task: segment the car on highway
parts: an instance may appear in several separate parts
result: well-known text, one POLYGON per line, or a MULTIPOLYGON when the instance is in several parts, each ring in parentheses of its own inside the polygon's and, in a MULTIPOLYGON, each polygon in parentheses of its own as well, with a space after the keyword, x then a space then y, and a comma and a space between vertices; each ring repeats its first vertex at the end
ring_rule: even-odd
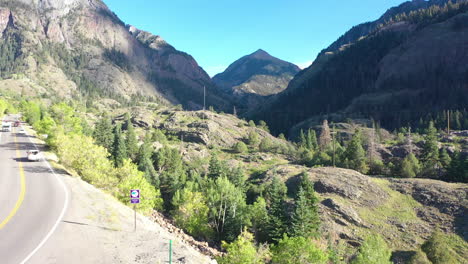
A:
POLYGON ((21 127, 18 131, 19 134, 26 134, 26 130, 25 132, 24 128, 21 127))
POLYGON ((42 158, 42 153, 38 150, 28 150, 27 153, 27 157, 28 161, 40 161, 42 158))
POLYGON ((2 125, 2 131, 5 132, 11 132, 12 126, 11 128, 11 123, 9 122, 3 122, 2 125))

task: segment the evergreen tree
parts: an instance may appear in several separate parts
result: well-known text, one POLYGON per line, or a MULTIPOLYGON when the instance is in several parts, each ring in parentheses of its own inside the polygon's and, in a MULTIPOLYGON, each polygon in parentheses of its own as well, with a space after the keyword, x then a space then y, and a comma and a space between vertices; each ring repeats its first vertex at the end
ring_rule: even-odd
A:
POLYGON ((318 217, 316 204, 312 205, 308 199, 304 190, 301 185, 299 189, 297 196, 295 200, 295 207, 292 218, 292 223, 290 232, 291 236, 302 236, 307 237, 316 236, 318 231, 318 217))
POLYGON ((114 142, 114 135, 112 132, 113 127, 112 126, 112 122, 109 117, 105 116, 104 116, 97 122, 95 128, 94 127, 93 137, 97 144, 106 148, 108 152, 112 152, 112 145, 114 142))
POLYGON ((322 126, 321 133, 319 139, 319 145, 321 150, 324 151, 328 147, 331 142, 332 138, 331 137, 330 129, 328 125, 328 121, 326 120, 324 120, 322 126))
POLYGON ((215 179, 221 176, 226 175, 226 169, 215 153, 214 152, 211 156, 209 164, 208 173, 208 177, 212 179, 215 179))
POLYGON ((287 220, 288 220, 285 207, 285 203, 286 193, 287 189, 284 183, 275 175, 272 182, 267 186, 266 193, 266 198, 268 205, 268 216, 269 214, 268 222, 266 226, 269 239, 267 239, 271 242, 277 241, 282 238, 287 229, 287 220))
POLYGON ((127 148, 127 154, 129 158, 133 161, 136 161, 136 157, 138 152, 138 143, 134 129, 133 125, 129 116, 126 120, 126 127, 127 131, 126 134, 126 139, 125 143, 127 148))
POLYGON ((307 140, 304 133, 303 129, 300 130, 299 141, 299 147, 307 148, 306 147, 307 143, 306 144, 307 140))
POLYGON ((159 176, 156 171, 153 164, 152 159, 151 161, 152 155, 154 150, 151 143, 151 139, 150 135, 147 135, 144 140, 143 144, 140 147, 137 156, 138 169, 143 172, 144 172, 145 177, 151 184, 157 188, 159 188, 159 176))
POLYGON ((437 138, 437 131, 434 126, 434 122, 430 120, 426 135, 425 140, 423 148, 423 152, 422 156, 423 158, 424 172, 426 176, 430 176, 434 177, 436 173, 436 170, 439 166, 439 152, 437 138))
POLYGON ((362 146, 361 139, 361 134, 360 130, 356 130, 346 149, 344 153, 344 158, 348 161, 345 165, 349 168, 356 170, 362 173, 367 173, 368 169, 368 167, 366 163, 365 152, 362 146))
POLYGON ((252 230, 257 241, 263 241, 261 242, 267 241, 268 235, 266 226, 269 220, 269 218, 266 201, 263 197, 259 196, 251 207, 250 210, 250 217, 252 228, 252 230))
POLYGON ((421 168, 419 161, 412 152, 403 159, 401 163, 400 174, 402 177, 409 178, 413 178, 417 176, 420 172, 421 168))
POLYGON ((443 168, 448 168, 450 164, 451 160, 451 159, 445 148, 442 148, 440 152, 440 162, 443 168))
POLYGON ((447 175, 446 173, 445 179, 449 181, 468 183, 468 155, 458 152, 454 154, 454 155, 447 170, 447 175))
POLYGON ((306 148, 310 150, 315 151, 316 150, 318 145, 317 141, 316 134, 315 130, 311 129, 309 129, 307 134, 306 143, 306 148))
POLYGON ((127 155, 125 143, 122 133, 121 126, 121 124, 117 124, 114 129, 114 138, 112 151, 112 155, 115 167, 121 167, 123 164, 123 160, 127 159, 127 155))
POLYGON ((180 189, 186 181, 187 176, 182 158, 178 150, 167 146, 163 147, 154 153, 152 158, 154 167, 159 174, 159 177, 161 194, 164 200, 164 204, 166 211, 172 210, 172 203, 171 205, 172 198, 176 190, 180 189))
POLYGON ((259 137, 256 131, 255 130, 251 130, 249 133, 248 138, 248 144, 252 147, 256 147, 256 146, 259 142, 259 137))
POLYGON ((318 235, 318 229, 320 224, 320 220, 318 212, 318 199, 313 188, 313 184, 308 177, 308 173, 304 172, 301 175, 301 180, 298 193, 297 191, 295 202, 295 207, 292 218, 291 236, 300 236, 309 237, 318 235))
POLYGON ((230 170, 227 176, 228 176, 229 181, 235 185, 236 187, 242 189, 240 190, 245 190, 246 176, 242 167, 237 167, 230 170))

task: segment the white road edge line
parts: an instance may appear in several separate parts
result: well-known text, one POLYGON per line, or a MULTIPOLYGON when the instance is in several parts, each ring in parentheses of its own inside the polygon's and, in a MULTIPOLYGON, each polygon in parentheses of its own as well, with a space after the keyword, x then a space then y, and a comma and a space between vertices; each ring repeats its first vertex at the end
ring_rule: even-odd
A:
MULTIPOLYGON (((59 177, 55 172, 49 163, 44 157, 43 161, 47 166, 51 172, 61 184, 64 190, 65 194, 65 202, 61 212, 56 222, 52 228, 42 241, 39 244, 20 264, 24 264, 31 259, 31 258, 47 241, 55 231, 62 220, 66 211, 68 207, 69 199, 69 193, 67 188, 65 184, 59 177)), ((31 139, 27 132, 25 130, 25 135, 27 135, 29 140, 33 145, 36 150, 38 150, 37 146, 36 145, 31 139)))

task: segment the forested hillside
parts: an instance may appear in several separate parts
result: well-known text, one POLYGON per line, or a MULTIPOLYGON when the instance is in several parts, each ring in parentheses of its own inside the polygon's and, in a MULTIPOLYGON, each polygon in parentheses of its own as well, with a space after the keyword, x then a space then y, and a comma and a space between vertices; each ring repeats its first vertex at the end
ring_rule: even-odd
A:
POLYGON ((384 127, 392 129, 404 126, 416 127, 435 119, 441 119, 444 110, 451 110, 458 113, 460 129, 467 129, 466 105, 468 105, 468 59, 466 51, 468 16, 468 2, 463 1, 454 4, 450 2, 442 6, 435 5, 415 11, 394 14, 362 37, 337 49, 329 48, 330 50, 319 56, 312 66, 298 74, 290 83, 287 89, 256 111, 252 111, 249 116, 266 121, 275 132, 285 132, 294 125, 307 120, 304 124, 317 124, 325 118, 337 122, 350 118, 354 119, 363 118, 376 120, 384 127))

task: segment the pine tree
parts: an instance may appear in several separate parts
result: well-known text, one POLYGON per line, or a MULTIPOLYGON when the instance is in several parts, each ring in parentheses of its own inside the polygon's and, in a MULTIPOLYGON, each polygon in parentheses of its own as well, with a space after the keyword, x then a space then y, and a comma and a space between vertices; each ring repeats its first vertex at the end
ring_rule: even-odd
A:
POLYGON ((221 161, 220 161, 215 153, 213 153, 210 160, 209 165, 208 173, 208 177, 212 179, 215 179, 226 174, 225 168, 224 167, 221 161))
POLYGON ((290 232, 291 236, 299 236, 310 237, 318 235, 319 220, 317 206, 317 200, 314 193, 307 193, 302 186, 300 186, 295 201, 295 208, 292 217, 292 223, 290 232), (312 196, 311 195, 315 198, 309 200, 308 196, 312 196))
POLYGON ((347 167, 358 171, 362 173, 367 173, 368 169, 368 167, 366 163, 365 152, 362 146, 361 139, 361 134, 360 130, 356 130, 346 149, 344 153, 344 159, 347 159, 348 162, 347 167))
POLYGON ((136 157, 138 152, 138 143, 134 129, 133 125, 131 121, 130 116, 126 121, 126 128, 127 130, 126 135, 126 139, 125 143, 127 148, 127 154, 129 158, 133 161, 136 161, 136 157))
POLYGON ((137 156, 138 169, 143 172, 145 173, 145 177, 151 184, 157 188, 159 188, 159 177, 155 169, 152 161, 151 158, 154 150, 151 144, 151 138, 149 134, 145 137, 143 144, 140 147, 137 156))
POLYGON ((117 167, 121 167, 123 164, 123 160, 127 159, 127 155, 125 143, 124 139, 122 135, 121 124, 117 124, 114 129, 114 140, 113 145, 112 156, 114 161, 114 165, 117 167))
POLYGON ((307 139, 306 138, 303 130, 301 128, 299 138, 299 147, 307 148, 306 147, 307 143, 307 139))
POLYGON ((324 151, 328 147, 331 142, 331 136, 330 129, 328 125, 328 121, 326 120, 324 120, 322 126, 321 133, 319 139, 319 145, 321 150, 324 151))
POLYGON ((268 205, 268 214, 269 216, 267 226, 267 231, 269 238, 269 242, 277 241, 282 238, 287 229, 287 217, 285 207, 285 203, 286 193, 287 189, 284 183, 275 175, 271 184, 267 186, 266 194, 266 198, 268 205))
POLYGON ((437 138, 437 131, 434 126, 434 122, 430 120, 426 135, 425 140, 423 148, 423 155, 422 153, 424 167, 424 171, 427 176, 435 176, 436 170, 439 166, 439 154, 437 138))
POLYGON ((114 139, 113 128, 111 120, 109 117, 102 117, 96 124, 93 134, 93 137, 98 145, 105 147, 109 152, 112 152, 112 148, 114 139))
POLYGON ((306 148, 308 148, 310 150, 314 151, 316 150, 318 145, 317 141, 316 134, 315 130, 311 129, 309 129, 307 134, 306 143, 306 148))
POLYGON ((454 154, 454 155, 447 170, 447 173, 445 179, 449 181, 468 183, 468 155, 458 152, 454 154))
POLYGON ((420 172, 421 168, 419 161, 412 152, 403 159, 401 163, 400 174, 402 177, 409 178, 413 178, 417 176, 420 172))
POLYGON ((440 161, 443 168, 448 168, 450 164, 451 160, 451 159, 445 148, 441 148, 443 149, 440 152, 440 161))

